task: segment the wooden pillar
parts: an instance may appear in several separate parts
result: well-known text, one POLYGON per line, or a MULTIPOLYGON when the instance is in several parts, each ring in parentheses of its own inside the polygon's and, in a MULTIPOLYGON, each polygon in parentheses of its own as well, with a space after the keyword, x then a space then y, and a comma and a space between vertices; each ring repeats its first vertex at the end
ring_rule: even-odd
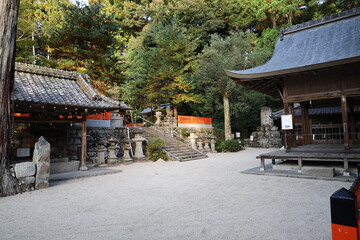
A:
POLYGON ((81 171, 85 171, 89 169, 87 168, 86 163, 86 131, 86 116, 83 116, 82 123, 82 140, 81 157, 81 165, 80 169, 81 171))
POLYGON ((310 144, 311 142, 310 130, 310 126, 308 110, 308 104, 305 102, 303 102, 300 104, 301 108, 301 114, 302 126, 302 130, 304 145, 310 144))
MULTIPOLYGON (((284 130, 285 136, 284 135, 285 147, 286 151, 289 151, 291 148, 289 132, 288 130, 284 130)), ((284 114, 289 114, 289 103, 285 101, 283 102, 284 108, 284 114)))
POLYGON ((355 143, 356 139, 355 122, 354 113, 354 109, 353 100, 352 98, 348 98, 349 112, 349 122, 350 122, 349 126, 350 141, 350 145, 355 143))
POLYGON ((292 123, 293 129, 291 130, 289 130, 290 136, 290 148, 295 147, 296 147, 296 142, 295 131, 294 127, 295 129, 295 123, 294 125, 295 119, 295 114, 294 103, 291 103, 289 106, 289 110, 290 112, 288 113, 292 115, 292 123))
POLYGON ((349 150, 350 146, 349 139, 348 119, 347 108, 347 101, 346 96, 343 95, 341 98, 342 116, 343 128, 343 132, 344 146, 345 150, 349 150))

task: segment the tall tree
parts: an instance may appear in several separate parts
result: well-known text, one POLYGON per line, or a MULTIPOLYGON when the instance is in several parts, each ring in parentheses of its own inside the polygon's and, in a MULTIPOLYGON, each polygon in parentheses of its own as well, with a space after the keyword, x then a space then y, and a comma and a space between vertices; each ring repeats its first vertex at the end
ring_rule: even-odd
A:
POLYGON ((115 53, 114 44, 116 40, 115 36, 120 26, 114 22, 113 15, 107 15, 101 12, 102 6, 98 4, 86 6, 78 5, 71 5, 67 6, 63 5, 63 14, 62 21, 51 31, 47 40, 47 44, 49 47, 48 51, 50 55, 50 60, 47 64, 52 67, 68 70, 81 72, 89 74, 93 79, 93 83, 97 89, 103 92, 108 88, 108 85, 115 85, 121 82, 121 64, 115 53))
POLYGON ((12 89, 14 78, 15 52, 16 31, 19 0, 0 0, 0 35, 2 36, 0 40, 0 91, 1 95, 0 108, 0 196, 4 196, 16 194, 18 192, 16 181, 11 175, 9 170, 9 166, 11 155, 10 128, 11 130, 10 104, 12 89))
MULTIPOLYGON (((205 89, 207 94, 214 96, 218 95, 222 96, 224 116, 224 124, 225 138, 226 140, 231 139, 231 122, 230 105, 229 100, 234 92, 239 87, 225 74, 224 69, 244 69, 253 67, 267 60, 270 52, 264 51, 254 51, 254 47, 255 35, 247 32, 236 32, 225 38, 218 35, 212 35, 210 46, 205 47, 202 53, 198 58, 198 63, 195 77, 199 85, 205 89)), ((209 96, 208 99, 215 98, 209 96)))
POLYGON ((183 102, 194 102, 198 101, 198 96, 190 92, 193 86, 189 79, 189 75, 193 72, 192 64, 194 56, 193 53, 196 47, 196 43, 190 40, 186 34, 186 30, 178 27, 176 24, 165 25, 159 24, 152 24, 145 27, 139 38, 133 38, 129 44, 129 51, 127 54, 127 61, 130 66, 127 71, 127 74, 130 78, 130 82, 135 82, 139 84, 127 84, 136 88, 134 91, 136 96, 142 96, 146 105, 150 106, 168 102, 172 103, 175 107, 174 111, 176 115, 176 104, 183 102))

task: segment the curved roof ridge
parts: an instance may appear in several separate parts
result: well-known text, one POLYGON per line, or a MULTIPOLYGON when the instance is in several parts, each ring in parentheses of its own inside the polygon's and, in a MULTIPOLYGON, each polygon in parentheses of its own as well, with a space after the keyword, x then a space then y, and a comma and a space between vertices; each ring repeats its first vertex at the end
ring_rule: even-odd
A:
POLYGON ((49 76, 59 77, 74 80, 76 80, 79 75, 82 75, 87 76, 86 74, 82 74, 70 71, 55 69, 41 66, 32 64, 16 62, 15 65, 15 70, 19 72, 23 72, 34 73, 49 76))
POLYGON ((352 17, 358 15, 360 15, 360 6, 359 8, 355 8, 338 13, 337 13, 314 20, 313 20, 295 25, 285 28, 280 29, 280 34, 284 34, 284 35, 299 31, 313 27, 329 23, 334 21, 338 21, 345 18, 352 17))

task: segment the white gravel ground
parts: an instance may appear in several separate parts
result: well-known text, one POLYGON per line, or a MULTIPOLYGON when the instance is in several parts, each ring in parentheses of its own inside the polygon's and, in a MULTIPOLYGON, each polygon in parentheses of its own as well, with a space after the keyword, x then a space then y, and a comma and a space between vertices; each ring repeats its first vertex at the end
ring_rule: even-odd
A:
POLYGON ((211 154, 209 159, 186 162, 149 162, 120 166, 122 173, 68 181, 57 183, 48 189, 35 191, 0 199, 0 239, 132 239, 136 240, 145 239, 163 240, 174 239, 222 239, 277 239, 292 240, 331 239, 329 196, 341 187, 349 188, 351 183, 331 181, 242 174, 241 171, 258 166, 260 161, 254 159, 256 155, 269 151, 269 149, 247 149, 237 153, 225 153, 211 154))

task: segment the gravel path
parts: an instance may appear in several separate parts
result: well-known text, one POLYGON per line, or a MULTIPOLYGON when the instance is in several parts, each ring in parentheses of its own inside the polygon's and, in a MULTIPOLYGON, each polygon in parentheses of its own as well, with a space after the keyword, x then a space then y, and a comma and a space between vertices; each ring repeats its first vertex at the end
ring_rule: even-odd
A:
POLYGON ((286 240, 305 239, 331 239, 329 198, 332 193, 342 187, 349 188, 351 183, 330 181, 241 174, 241 171, 258 166, 259 161, 255 159, 256 155, 270 151, 269 149, 247 149, 237 153, 225 153, 211 154, 209 159, 186 162, 147 162, 118 167, 124 171, 121 173, 56 183, 48 189, 35 191, 0 199, 0 239, 132 239, 136 240, 147 239, 156 240, 181 239, 235 239, 282 239, 286 240))

